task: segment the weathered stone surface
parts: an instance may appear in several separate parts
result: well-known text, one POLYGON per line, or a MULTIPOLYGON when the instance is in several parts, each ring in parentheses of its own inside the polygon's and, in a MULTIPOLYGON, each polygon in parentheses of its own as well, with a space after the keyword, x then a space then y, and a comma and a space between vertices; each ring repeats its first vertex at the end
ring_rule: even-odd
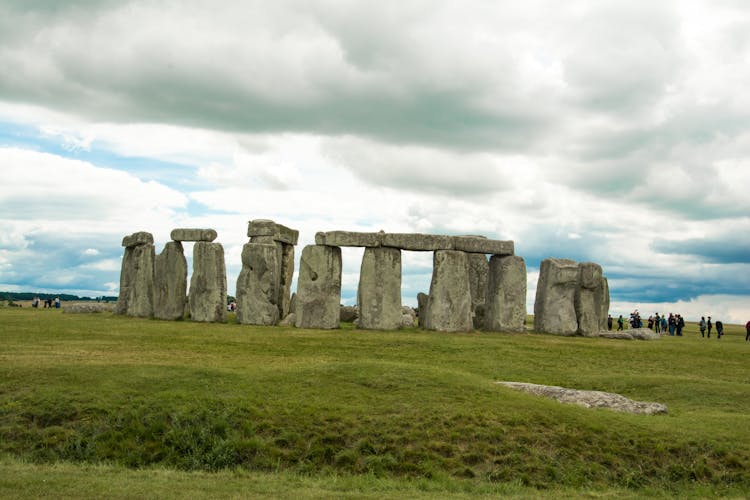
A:
POLYGON ((315 236, 315 242, 319 245, 355 247, 380 247, 382 242, 383 232, 358 232, 336 231, 318 232, 315 236))
POLYGON ((125 236, 122 241, 122 246, 127 248, 154 243, 153 236, 150 232, 137 232, 130 235, 125 236))
POLYGON ((181 243, 177 241, 167 242, 163 251, 155 257, 154 274, 154 317, 158 319, 173 320, 180 320, 184 318, 186 303, 188 266, 181 243))
POLYGON ((80 303, 65 305, 63 308, 63 313, 71 313, 75 314, 80 313, 92 313, 113 312, 115 307, 115 303, 91 302, 87 303, 80 303))
POLYGON ((411 328, 415 326, 415 320, 413 316, 409 314, 403 314, 401 317, 399 328, 411 328))
POLYGON ((332 329, 339 328, 341 288, 341 274, 342 270, 341 249, 337 247, 320 245, 308 245, 303 250, 301 256, 297 290, 296 321, 295 325, 299 328, 313 328, 332 329))
POLYGON ((279 326, 289 327, 290 326, 294 326, 296 321, 296 314, 294 313, 289 313, 284 319, 279 322, 279 326))
POLYGON ((604 408, 627 413, 652 415, 657 414, 666 414, 668 410, 667 406, 660 403, 635 401, 618 394, 599 391, 589 391, 527 383, 501 381, 496 383, 539 396, 546 397, 564 403, 570 403, 589 408, 604 408))
POLYGON ((242 257, 243 266, 237 280, 236 290, 237 312, 237 321, 242 324, 263 325, 276 325, 279 321, 280 316, 278 304, 280 282, 277 244, 270 244, 248 243, 243 246, 242 257))
POLYGON ((577 334, 578 326, 574 304, 579 272, 577 262, 567 259, 545 259, 541 263, 535 298, 534 313, 534 328, 536 332, 571 336, 577 334))
POLYGON ((585 336, 598 336, 600 329, 600 314, 602 307, 602 293, 600 289, 602 282, 602 270, 600 265, 590 262, 579 263, 579 277, 574 302, 578 326, 578 333, 585 336))
POLYGON ((280 314, 280 318, 284 318, 290 313, 291 294, 291 290, 293 282, 295 254, 295 248, 293 244, 281 243, 282 247, 282 252, 280 266, 279 298, 277 302, 280 314))
POLYGON ((276 241, 292 245, 296 245, 298 240, 299 232, 271 220, 261 219, 249 220, 247 236, 249 237, 262 236, 271 236, 275 242, 276 241))
POLYGON ((633 339, 640 340, 653 340, 660 339, 661 335, 656 333, 651 330, 647 328, 638 328, 634 329, 629 329, 625 332, 632 336, 633 339))
POLYGON ((450 332, 465 331, 471 331, 473 327, 471 312, 471 296, 469 287, 468 266, 468 258, 466 253, 452 250, 443 250, 434 252, 433 265, 433 271, 427 309, 427 314, 423 321, 426 329, 450 332))
POLYGON ((356 306, 346 306, 342 305, 340 308, 340 321, 349 323, 355 321, 358 317, 358 310, 356 306))
POLYGON ((490 260, 487 299, 485 306, 485 318, 484 329, 490 331, 525 332, 526 306, 527 276, 525 263, 523 258, 519 256, 507 256, 493 255, 490 260))
POLYGON ((417 296, 417 302, 418 306, 417 308, 418 320, 418 324, 420 327, 424 327, 424 320, 427 314, 427 312, 429 297, 428 295, 420 292, 417 296))
POLYGON ((485 305, 489 272, 489 264, 485 254, 477 253, 467 254, 470 290, 471 296, 473 325, 475 329, 481 329, 483 324, 479 317, 482 316, 477 314, 477 307, 485 305))
POLYGON ((514 255, 514 241, 493 240, 480 236, 452 236, 452 243, 453 249, 470 253, 505 255, 514 255))
POLYGON ((297 295, 296 293, 292 293, 290 301, 289 310, 289 314, 295 313, 296 312, 297 300, 297 295))
POLYGON ((191 278, 189 296, 189 310, 191 320, 203 322, 226 322, 226 299, 227 291, 224 252, 222 245, 218 243, 204 242, 195 242, 193 250, 193 273, 191 278))
POLYGON ((200 241, 213 242, 217 237, 217 232, 213 229, 182 228, 177 228, 172 230, 170 236, 173 241, 191 241, 195 242, 200 241))
POLYGON ((382 237, 382 246, 414 251, 424 251, 449 250, 453 248, 452 237, 443 235, 434 235, 414 233, 385 233, 382 237))
POLYGON ((391 248, 368 248, 364 252, 361 266, 357 300, 359 312, 359 328, 368 329, 391 330, 399 328, 401 321, 401 253, 399 249, 391 248))
POLYGON ((604 330, 599 332, 599 337, 613 339, 628 340, 632 340, 635 338, 628 333, 624 331, 621 332, 604 330))
POLYGON ((155 247, 151 244, 140 244, 136 246, 127 246, 124 253, 121 270, 119 296, 115 312, 119 314, 140 317, 151 317, 153 313, 153 299, 155 247))
POLYGON ((608 281, 606 277, 602 277, 601 287, 597 290, 600 295, 601 296, 597 299, 601 306, 599 314, 599 330, 608 330, 607 320, 609 312, 610 300, 610 296, 609 292, 608 281))

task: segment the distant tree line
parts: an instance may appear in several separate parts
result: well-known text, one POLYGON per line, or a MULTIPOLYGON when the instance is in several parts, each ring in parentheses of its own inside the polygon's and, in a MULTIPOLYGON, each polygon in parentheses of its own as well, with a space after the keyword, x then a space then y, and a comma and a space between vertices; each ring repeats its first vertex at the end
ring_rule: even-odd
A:
POLYGON ((76 295, 66 294, 43 293, 21 292, 10 292, 0 291, 0 301, 31 301, 34 297, 38 297, 42 300, 58 298, 62 301, 81 301, 108 302, 115 301, 119 298, 115 296, 84 297, 80 297, 76 295))

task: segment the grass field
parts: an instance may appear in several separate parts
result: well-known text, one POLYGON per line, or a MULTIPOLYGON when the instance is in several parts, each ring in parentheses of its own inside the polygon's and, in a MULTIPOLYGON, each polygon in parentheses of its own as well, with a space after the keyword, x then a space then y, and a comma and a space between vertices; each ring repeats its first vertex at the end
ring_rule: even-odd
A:
POLYGON ((646 342, 511 334, 451 334, 416 331, 382 332, 305 330, 133 319, 106 314, 65 314, 58 310, 0 308, 0 497, 212 497, 216 496, 341 497, 549 496, 553 497, 750 496, 750 343, 744 342, 744 327, 727 325, 724 339, 702 339, 693 324, 684 335, 646 342), (499 379, 616 392, 640 401, 658 401, 670 406, 668 416, 638 416, 564 405, 496 385, 499 379))

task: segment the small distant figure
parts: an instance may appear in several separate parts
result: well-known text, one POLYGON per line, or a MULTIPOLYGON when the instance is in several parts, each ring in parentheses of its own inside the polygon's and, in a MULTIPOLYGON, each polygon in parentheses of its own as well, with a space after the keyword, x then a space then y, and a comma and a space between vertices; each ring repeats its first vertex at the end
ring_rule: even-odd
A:
POLYGON ((655 313, 654 321, 655 331, 656 333, 660 333, 660 328, 661 324, 660 322, 661 318, 658 312, 655 313))
POLYGON ((667 331, 668 324, 667 320, 666 315, 662 315, 661 318, 661 331, 662 333, 666 333, 667 331))
POLYGON ((674 336, 677 323, 676 319, 673 313, 669 313, 668 326, 669 334, 670 336, 674 336))
POLYGON ((647 325, 648 329, 653 330, 654 328, 654 320, 653 316, 649 316, 648 320, 647 321, 647 325))
POLYGON ((748 321, 745 326, 746 326, 746 336, 745 340, 748 341, 750 341, 750 321, 748 321))
MULTIPOLYGON (((617 319, 618 326, 617 331, 621 331, 623 330, 624 320, 622 315, 619 315, 618 320, 617 319)), ((748 327, 748 335, 750 335, 750 327, 748 327)), ((749 320, 748 325, 750 325, 750 321, 749 320)))
POLYGON ((677 323, 676 327, 677 331, 677 336, 682 336, 682 332, 684 328, 685 324, 683 317, 679 314, 677 314, 677 323))
POLYGON ((38 308, 40 301, 39 297, 37 296, 35 296, 32 301, 32 307, 34 308, 38 308))
POLYGON ((54 302, 56 310, 57 309, 59 309, 61 307, 61 303, 59 297, 55 297, 54 302))
POLYGON ((711 316, 708 316, 707 325, 707 338, 710 338, 711 333, 713 325, 712 326, 711 316))
POLYGON ((700 321, 699 323, 699 327, 701 335, 701 337, 705 337, 706 326, 707 326, 706 322, 705 317, 702 316, 700 321))
POLYGON ((608 315, 607 323, 608 331, 611 331, 612 329, 613 323, 613 319, 611 315, 608 315))
POLYGON ((723 333, 723 325, 722 321, 718 320, 715 323, 717 338, 719 339, 722 337, 723 333))

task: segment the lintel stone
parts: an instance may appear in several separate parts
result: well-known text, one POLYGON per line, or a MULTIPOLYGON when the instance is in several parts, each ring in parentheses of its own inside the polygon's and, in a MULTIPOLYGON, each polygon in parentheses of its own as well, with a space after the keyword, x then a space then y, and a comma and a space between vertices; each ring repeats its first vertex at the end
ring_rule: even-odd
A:
POLYGON ((462 251, 470 253, 478 253, 507 256, 514 255, 514 241, 493 240, 478 236, 452 236, 454 250, 462 251))
POLYGON ((453 246, 451 236, 413 233, 386 233, 383 235, 382 246, 398 248, 405 250, 420 251, 452 250, 453 246))
POLYGON ((173 241, 200 241, 213 242, 217 237, 217 232, 213 229, 180 228, 172 229, 170 236, 173 241))
POLYGON ((125 236, 122 241, 122 246, 128 248, 134 247, 139 245, 152 244, 154 243, 153 235, 151 233, 142 231, 140 232, 136 232, 130 235, 125 236))
POLYGON ((299 232, 280 224, 278 224, 271 220, 263 219, 257 219, 249 221, 247 237, 268 236, 272 237, 274 241, 278 241, 286 244, 296 245, 298 241, 299 232))
POLYGON ((331 232, 318 232, 315 236, 315 241, 317 245, 356 247, 381 247, 384 232, 376 232, 378 233, 368 232, 329 231, 331 232))

